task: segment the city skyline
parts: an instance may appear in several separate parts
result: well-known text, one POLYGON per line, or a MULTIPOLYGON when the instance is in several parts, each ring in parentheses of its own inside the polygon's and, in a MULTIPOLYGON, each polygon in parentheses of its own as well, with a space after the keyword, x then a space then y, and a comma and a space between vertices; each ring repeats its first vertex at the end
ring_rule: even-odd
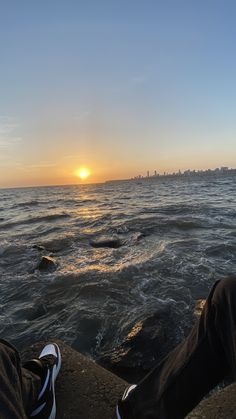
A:
POLYGON ((172 172, 168 172, 164 171, 163 173, 159 173, 156 169, 152 172, 149 170, 147 170, 146 175, 147 176, 143 175, 139 174, 139 175, 133 177, 132 179, 149 178, 155 177, 172 176, 186 175, 197 174, 210 174, 208 173, 216 174, 223 173, 236 172, 236 168, 226 166, 222 166, 220 167, 215 168, 197 169, 187 169, 182 171, 179 169, 176 171, 172 172))
POLYGON ((236 160, 236 124, 235 120, 236 98, 235 74, 236 70, 235 37, 236 4, 231 0, 222 1, 202 0, 196 2, 168 0, 128 1, 89 0, 85 2, 72 0, 58 0, 35 2, 14 0, 3 3, 1 11, 0 40, 1 65, 0 72, 1 89, 0 102, 0 187, 9 187, 103 182, 109 179, 130 178, 145 167, 162 172, 172 172, 180 170, 225 166, 234 167, 236 160))

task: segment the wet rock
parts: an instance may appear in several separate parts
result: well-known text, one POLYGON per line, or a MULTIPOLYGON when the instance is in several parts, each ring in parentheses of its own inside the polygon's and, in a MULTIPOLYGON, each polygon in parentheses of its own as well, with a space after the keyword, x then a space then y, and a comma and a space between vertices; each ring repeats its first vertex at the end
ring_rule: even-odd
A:
POLYGON ((136 382, 143 378, 155 365, 177 345, 190 330, 193 319, 191 315, 184 314, 185 318, 184 321, 177 315, 173 307, 169 306, 164 309, 159 310, 149 317, 139 321, 133 326, 120 346, 117 347, 109 353, 104 353, 104 355, 97 360, 98 363, 122 378, 130 382, 136 382))
POLYGON ((195 305, 194 314, 196 317, 200 317, 201 314, 203 309, 206 302, 206 299, 197 299, 195 305))
POLYGON ((117 248, 121 247, 123 243, 122 242, 119 238, 115 237, 108 238, 104 237, 103 237, 93 240, 90 241, 90 245, 95 248, 101 248, 105 247, 112 248, 117 248))
POLYGON ((37 267, 38 270, 43 271, 47 271, 51 272, 56 270, 57 269, 57 265, 54 259, 48 256, 42 256, 42 257, 37 267))

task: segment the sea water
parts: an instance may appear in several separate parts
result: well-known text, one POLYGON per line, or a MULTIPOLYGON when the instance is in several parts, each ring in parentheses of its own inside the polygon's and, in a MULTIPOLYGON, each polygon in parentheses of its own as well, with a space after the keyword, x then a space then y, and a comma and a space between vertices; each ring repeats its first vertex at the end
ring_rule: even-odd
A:
POLYGON ((178 327, 173 329, 173 334, 182 334, 185 322, 197 298, 205 298, 215 280, 236 271, 236 175, 215 177, 211 176, 199 178, 176 177, 89 185, 43 187, 0 190, 0 336, 21 347, 38 340, 60 338, 81 351, 95 358, 107 350, 111 350, 121 342, 135 323, 149 316, 162 307, 173 310, 178 320, 178 327), (115 238, 122 245, 117 248, 94 248, 90 243, 102 237, 115 238), (57 265, 56 271, 40 271, 36 268, 42 256, 52 256, 57 265))

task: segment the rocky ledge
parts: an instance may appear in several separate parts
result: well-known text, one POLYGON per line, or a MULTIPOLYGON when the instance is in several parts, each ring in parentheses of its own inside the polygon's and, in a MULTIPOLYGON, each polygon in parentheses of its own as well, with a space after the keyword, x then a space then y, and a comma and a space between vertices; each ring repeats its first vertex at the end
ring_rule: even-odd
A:
MULTIPOLYGON (((62 341, 54 340, 60 347, 62 358, 62 367, 56 383, 57 417, 59 419, 110 419, 115 418, 115 408, 118 400, 122 395, 127 385, 125 381, 117 377, 110 372, 99 366, 93 361, 85 357, 62 342, 62 341)), ((46 342, 39 342, 23 352, 23 360, 27 360, 38 355, 46 342)))
POLYGON ((207 399, 203 400, 185 419, 236 419, 236 382, 226 387, 222 390, 218 391, 213 395, 207 399))
MULTIPOLYGON (((57 412, 57 418, 64 419, 111 419, 115 418, 115 407, 118 399, 120 398, 128 383, 110 372, 99 366, 92 360, 85 357, 62 342, 63 341, 56 340, 61 349, 62 357, 62 368, 56 384, 57 412)), ((219 391, 212 396, 202 402, 188 415, 186 419, 236 419, 236 384, 232 384, 224 389, 219 391)), ((23 352, 23 360, 27 360, 37 355, 45 344, 45 342, 39 342, 23 352)))

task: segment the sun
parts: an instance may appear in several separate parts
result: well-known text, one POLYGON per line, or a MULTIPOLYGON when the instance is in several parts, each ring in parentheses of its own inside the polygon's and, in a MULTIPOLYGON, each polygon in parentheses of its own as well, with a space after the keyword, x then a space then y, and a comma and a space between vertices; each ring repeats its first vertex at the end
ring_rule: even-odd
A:
POLYGON ((82 180, 84 180, 88 178, 90 174, 90 173, 89 169, 85 167, 80 167, 82 168, 78 168, 75 173, 77 177, 78 177, 82 180))

